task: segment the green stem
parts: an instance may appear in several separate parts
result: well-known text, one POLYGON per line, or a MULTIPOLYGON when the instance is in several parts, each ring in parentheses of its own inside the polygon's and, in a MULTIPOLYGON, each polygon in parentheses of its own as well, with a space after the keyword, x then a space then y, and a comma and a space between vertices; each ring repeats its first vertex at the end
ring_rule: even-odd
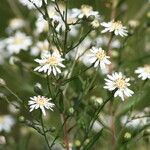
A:
POLYGON ((43 132, 43 136, 44 136, 46 142, 49 149, 50 150, 51 150, 51 148, 49 144, 48 140, 44 126, 44 124, 42 116, 42 111, 41 113, 41 123, 43 132))

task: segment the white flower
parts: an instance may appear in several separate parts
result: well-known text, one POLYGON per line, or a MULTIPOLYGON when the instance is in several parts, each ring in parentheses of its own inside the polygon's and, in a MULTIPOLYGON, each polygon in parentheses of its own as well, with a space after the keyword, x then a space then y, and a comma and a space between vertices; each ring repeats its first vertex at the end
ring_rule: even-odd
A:
POLYGON ((25 26, 26 24, 26 23, 23 19, 19 18, 14 18, 10 20, 9 24, 8 31, 11 30, 17 30, 25 26))
POLYGON ((32 43, 31 37, 27 36, 23 33, 19 31, 17 32, 16 32, 14 36, 11 36, 5 40, 5 41, 7 45, 6 47, 10 54, 15 53, 16 53, 16 54, 20 52, 20 50, 28 50, 28 48, 32 43))
POLYGON ((36 46, 32 47, 31 52, 31 54, 35 56, 39 54, 40 53, 45 52, 43 51, 48 51, 49 49, 49 42, 46 40, 42 41, 37 42, 36 46))
POLYGON ((89 50, 93 53, 91 55, 90 53, 90 58, 89 59, 90 63, 94 63, 94 67, 97 67, 99 64, 102 70, 103 69, 107 66, 105 65, 109 65, 111 62, 107 59, 111 57, 107 56, 105 51, 104 50, 103 51, 101 47, 99 48, 93 47, 89 50))
POLYGON ((92 15, 92 16, 96 16, 94 17, 99 18, 99 12, 97 11, 93 11, 93 10, 92 6, 86 5, 82 5, 81 7, 81 11, 78 17, 79 18, 83 18, 85 16, 87 18, 92 15))
POLYGON ((52 98, 47 98, 43 96, 39 96, 41 95, 38 96, 30 97, 30 99, 28 103, 28 104, 30 107, 30 112, 34 110, 35 109, 36 109, 40 108, 44 116, 46 115, 45 108, 48 109, 50 109, 52 111, 54 110, 52 109, 55 105, 53 103, 49 102, 51 99, 52 98))
POLYGON ((103 30, 102 29, 102 33, 109 32, 114 32, 115 35, 119 35, 123 37, 123 36, 127 36, 127 32, 128 32, 125 26, 122 25, 121 21, 118 21, 114 22, 116 21, 112 21, 107 23, 105 22, 104 22, 100 24, 106 28, 103 30))
MULTIPOLYGON (((33 2, 37 7, 41 7, 42 6, 42 0, 30 0, 30 1, 29 0, 19 0, 21 4, 28 7, 28 9, 34 9, 36 7, 33 5, 33 2), (31 1, 31 2, 30 1, 31 1)), ((45 0, 45 3, 47 3, 47 0, 45 0)))
POLYGON ((35 71, 47 73, 49 76, 51 73, 52 72, 55 76, 59 73, 61 73, 60 67, 64 68, 66 67, 62 64, 62 60, 63 62, 64 60, 58 52, 53 52, 52 55, 49 51, 48 53, 43 53, 43 56, 42 54, 41 59, 35 59, 36 62, 39 63, 40 66, 39 66, 33 70, 35 71))
POLYGON ((10 132, 11 129, 15 122, 13 118, 9 115, 4 115, 0 116, 0 133, 1 131, 10 132))
POLYGON ((130 83, 128 83, 130 80, 130 78, 126 78, 121 72, 118 73, 116 72, 111 75, 107 75, 108 79, 105 79, 106 82, 104 88, 110 90, 108 91, 112 91, 116 89, 114 96, 115 97, 119 96, 124 102, 125 96, 128 97, 133 96, 131 95, 135 93, 127 87, 130 86, 130 83))
POLYGON ((135 71, 136 74, 140 74, 137 76, 143 80, 150 79, 150 65, 146 65, 143 67, 138 67, 135 71))

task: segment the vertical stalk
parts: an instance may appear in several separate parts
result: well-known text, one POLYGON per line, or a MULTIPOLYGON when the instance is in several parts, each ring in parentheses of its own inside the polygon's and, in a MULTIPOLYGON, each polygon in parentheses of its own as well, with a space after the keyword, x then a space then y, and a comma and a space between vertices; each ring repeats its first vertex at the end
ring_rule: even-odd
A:
POLYGON ((63 112, 62 117, 62 119, 64 123, 64 127, 63 125, 64 131, 64 142, 66 149, 67 150, 69 150, 69 143, 68 132, 67 121, 66 120, 67 118, 63 112))
POLYGON ((41 124, 43 132, 43 135, 44 137, 49 150, 51 150, 51 148, 49 144, 48 140, 45 129, 44 128, 44 124, 42 116, 42 111, 41 114, 41 124))

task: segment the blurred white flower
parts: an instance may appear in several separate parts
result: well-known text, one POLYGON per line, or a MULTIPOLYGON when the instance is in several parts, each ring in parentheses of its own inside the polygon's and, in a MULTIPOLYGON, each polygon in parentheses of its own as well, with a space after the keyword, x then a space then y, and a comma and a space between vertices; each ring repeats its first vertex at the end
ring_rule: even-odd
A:
POLYGON ((146 117, 141 117, 146 115, 142 112, 133 112, 132 116, 129 118, 129 117, 125 115, 126 116, 122 116, 120 122, 121 120, 122 125, 126 124, 127 127, 131 127, 135 128, 143 126, 147 124, 148 122, 148 118, 146 117))
POLYGON ((1 116, 0 117, 0 133, 1 131, 10 132, 11 129, 15 122, 15 120, 13 119, 14 118, 9 115, 3 115, 1 116))
POLYGON ((100 122, 96 120, 93 125, 92 128, 92 130, 96 131, 94 132, 99 132, 102 128, 103 127, 100 122))
POLYGON ((130 27, 135 28, 139 26, 140 22, 137 20, 129 20, 128 22, 129 26, 132 26, 130 27))
POLYGON ((141 78, 143 80, 150 79, 150 65, 146 65, 143 67, 138 67, 135 71, 136 74, 140 74, 138 76, 138 78, 141 78))
MULTIPOLYGON (((29 0, 19 0, 19 1, 23 5, 28 7, 28 9, 34 9, 36 7, 33 5, 33 2, 37 7, 41 7, 42 6, 42 0, 30 0, 30 1, 29 0), (31 2, 30 1, 31 1, 31 2)), ((47 0, 45 0, 45 3, 47 3, 47 0)))
POLYGON ((55 106, 53 103, 49 102, 51 99, 52 98, 47 98, 43 96, 39 96, 41 95, 38 96, 30 97, 30 101, 29 99, 28 105, 30 106, 30 112, 34 110, 35 109, 36 109, 40 108, 44 116, 46 115, 45 107, 47 109, 51 109, 49 110, 53 111, 53 107, 55 106))
POLYGON ((8 30, 17 30, 25 26, 26 24, 26 23, 23 19, 19 18, 15 18, 11 19, 9 23, 8 30))
POLYGON ((32 43, 31 37, 24 35, 26 34, 19 31, 17 31, 14 36, 12 36, 8 37, 5 41, 6 43, 6 47, 9 53, 11 54, 16 53, 17 55, 20 51, 21 50, 28 50, 28 48, 32 43))
POLYGON ((107 75, 108 79, 105 79, 106 82, 104 88, 110 90, 108 91, 112 91, 116 89, 114 96, 115 97, 119 96, 124 102, 125 96, 128 97, 132 96, 135 93, 127 87, 130 86, 130 83, 128 83, 130 80, 130 78, 126 78, 121 72, 118 73, 116 72, 111 75, 107 75))
POLYGON ((94 17, 98 19, 99 17, 99 12, 97 11, 93 11, 93 10, 92 6, 86 5, 82 5, 80 11, 81 9, 80 15, 79 13, 78 18, 83 18, 85 16, 87 18, 90 16, 96 16, 94 17))
POLYGON ((102 70, 103 69, 104 69, 107 64, 108 66, 111 62, 107 59, 111 57, 107 56, 105 51, 101 49, 103 48, 99 47, 101 48, 93 47, 89 50, 92 52, 89 56, 90 56, 89 59, 90 63, 93 64, 94 62, 94 67, 98 67, 99 64, 102 70))
POLYGON ((38 41, 36 45, 37 46, 32 47, 31 49, 31 53, 32 55, 36 56, 40 53, 44 52, 45 51, 49 51, 49 42, 46 40, 42 41, 38 41))
POLYGON ((113 21, 111 21, 107 23, 105 22, 104 22, 100 24, 106 28, 100 32, 102 33, 109 32, 114 32, 115 35, 119 35, 123 37, 123 36, 127 36, 128 31, 127 31, 126 27, 122 25, 121 21, 115 21, 117 22, 113 21))
POLYGON ((60 73, 61 73, 60 66, 61 68, 65 68, 66 67, 62 64, 62 60, 63 62, 64 60, 58 52, 53 52, 52 54, 50 52, 43 54, 41 57, 41 59, 35 59, 36 62, 39 63, 40 66, 39 66, 33 70, 35 71, 47 73, 49 76, 52 72, 54 75, 55 76, 60 73))
POLYGON ((2 135, 0 135, 0 145, 2 145, 6 144, 6 138, 2 135))
MULTIPOLYGON (((49 16, 52 21, 51 21, 53 26, 54 26, 55 31, 59 33, 60 30, 65 31, 65 24, 64 22, 57 11, 56 10, 54 5, 49 5, 48 8, 48 12, 49 16)), ((78 20, 76 12, 79 9, 75 8, 72 8, 74 9, 68 9, 67 18, 67 23, 70 24, 69 26, 70 31, 67 33, 72 36, 76 36, 78 33, 78 28, 81 26, 78 24, 74 25, 70 25, 73 24, 77 21, 77 18, 78 20)), ((48 30, 48 22, 45 20, 41 14, 38 14, 38 18, 36 22, 36 31, 34 32, 38 33, 47 32, 48 30)), ((60 11, 63 12, 63 5, 60 5, 60 11)))

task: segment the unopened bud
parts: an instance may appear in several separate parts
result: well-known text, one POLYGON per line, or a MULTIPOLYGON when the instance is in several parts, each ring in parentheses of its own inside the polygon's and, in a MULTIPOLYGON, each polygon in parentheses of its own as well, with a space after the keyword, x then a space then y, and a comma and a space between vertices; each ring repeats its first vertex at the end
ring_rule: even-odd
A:
POLYGON ((127 132, 124 134, 124 138, 127 139, 131 139, 131 135, 132 137, 131 133, 127 132))
POLYGON ((20 116, 19 119, 19 120, 21 123, 25 122, 25 120, 24 116, 20 116))
POLYGON ((91 15, 86 19, 90 22, 94 21, 95 17, 96 16, 91 15))
POLYGON ((78 147, 82 146, 81 145, 81 142, 78 140, 75 141, 75 146, 78 147))
POLYGON ((42 87, 40 83, 36 83, 34 87, 34 92, 40 95, 42 95, 43 94, 42 89, 42 87))
POLYGON ((6 84, 5 80, 1 78, 0 79, 0 86, 5 86, 6 84))
POLYGON ((0 136, 0 145, 2 145, 6 144, 6 138, 4 136, 0 136))

